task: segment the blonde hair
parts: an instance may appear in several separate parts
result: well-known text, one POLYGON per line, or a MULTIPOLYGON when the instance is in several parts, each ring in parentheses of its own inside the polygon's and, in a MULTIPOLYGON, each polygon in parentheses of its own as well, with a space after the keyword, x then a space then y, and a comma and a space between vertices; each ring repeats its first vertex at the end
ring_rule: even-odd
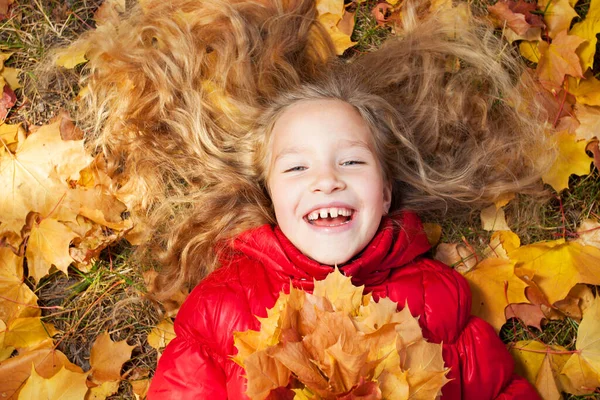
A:
POLYGON ((386 178, 395 184, 396 211, 402 206, 417 210, 447 209, 460 203, 476 207, 508 191, 527 191, 541 172, 531 159, 532 151, 543 145, 535 116, 521 117, 515 65, 487 29, 472 25, 457 32, 430 21, 425 30, 416 22, 406 19, 404 36, 390 40, 379 50, 347 63, 337 60, 329 35, 317 21, 314 0, 228 1, 224 0, 149 1, 119 22, 106 25, 80 39, 90 50, 85 83, 89 85, 80 116, 92 133, 89 144, 104 153, 130 209, 140 212, 149 223, 152 239, 138 251, 151 254, 162 263, 162 277, 156 286, 155 297, 166 298, 182 287, 193 287, 227 256, 225 242, 241 232, 265 223, 276 223, 265 183, 271 128, 282 111, 301 100, 322 98, 343 100, 354 106, 371 127, 386 178), (448 70, 448 61, 459 63, 459 68, 448 70))

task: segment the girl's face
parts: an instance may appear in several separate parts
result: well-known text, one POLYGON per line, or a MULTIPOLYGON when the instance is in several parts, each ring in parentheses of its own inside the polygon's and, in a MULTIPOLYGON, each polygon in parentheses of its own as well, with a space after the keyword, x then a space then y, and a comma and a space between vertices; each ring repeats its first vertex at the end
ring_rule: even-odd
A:
POLYGON ((366 123, 354 107, 340 100, 308 100, 297 103, 285 110, 275 123, 272 134, 271 160, 267 182, 274 206, 277 221, 281 230, 302 253, 323 264, 333 265, 345 263, 365 248, 375 235, 382 217, 389 209, 391 202, 391 185, 384 181, 381 167, 375 152, 371 132, 366 123))

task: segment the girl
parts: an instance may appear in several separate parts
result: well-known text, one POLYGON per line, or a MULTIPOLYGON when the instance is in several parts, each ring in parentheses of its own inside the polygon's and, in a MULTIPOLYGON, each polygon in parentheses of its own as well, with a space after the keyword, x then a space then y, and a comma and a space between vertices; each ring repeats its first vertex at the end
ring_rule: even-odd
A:
POLYGON ((528 155, 543 147, 536 108, 521 101, 515 78, 518 71, 510 58, 498 53, 499 46, 489 31, 468 20, 459 25, 444 17, 419 23, 411 6, 404 9, 403 36, 349 63, 337 61, 327 31, 317 22, 313 0, 222 1, 146 1, 126 19, 106 24, 82 40, 89 49, 87 117, 115 175, 121 178, 119 190, 131 209, 145 210, 154 236, 142 250, 159 249, 163 269, 155 297, 166 298, 183 287, 194 288, 179 312, 175 325, 177 336, 162 354, 148 398, 246 399, 244 371, 234 362, 233 332, 259 328, 258 320, 291 285, 309 291, 336 266, 377 298, 388 297, 402 306, 407 304, 430 342, 443 343, 443 356, 451 381, 441 389, 445 399, 538 398, 534 388, 513 373, 512 359, 488 323, 470 315, 471 301, 467 282, 451 268, 423 256, 430 248, 418 217, 408 210, 427 211, 485 204, 508 192, 533 190, 543 165, 534 165, 528 155))

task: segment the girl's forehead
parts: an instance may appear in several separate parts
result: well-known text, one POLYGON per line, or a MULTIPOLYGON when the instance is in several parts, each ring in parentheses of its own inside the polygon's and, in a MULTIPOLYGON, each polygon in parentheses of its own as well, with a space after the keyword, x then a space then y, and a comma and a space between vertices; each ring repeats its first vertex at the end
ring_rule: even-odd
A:
POLYGON ((306 100, 300 101, 290 106, 284 110, 274 124, 272 134, 275 147, 282 143, 291 141, 301 143, 317 136, 323 140, 336 140, 350 142, 363 142, 371 145, 372 139, 371 129, 354 106, 341 100, 333 99, 321 99, 317 100, 306 100))

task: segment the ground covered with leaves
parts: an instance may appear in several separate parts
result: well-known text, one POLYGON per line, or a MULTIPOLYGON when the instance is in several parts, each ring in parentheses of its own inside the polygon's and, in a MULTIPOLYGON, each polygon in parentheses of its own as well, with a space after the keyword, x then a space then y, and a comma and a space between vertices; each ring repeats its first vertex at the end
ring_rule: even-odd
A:
MULTIPOLYGON (((0 396, 8 398, 144 398, 160 352, 173 337, 173 320, 182 297, 159 305, 144 297, 156 274, 151 268, 134 263, 131 244, 139 240, 124 200, 119 198, 101 156, 92 155, 84 148, 84 134, 69 118, 79 94, 78 76, 86 61, 85 50, 67 47, 76 37, 135 5, 124 0, 0 0, 0 275, 0 396), (61 47, 51 73, 47 68, 49 54, 61 47)), ((471 11, 491 20, 512 50, 518 53, 539 86, 531 96, 547 110, 549 131, 558 151, 557 161, 543 178, 549 194, 545 201, 520 196, 508 197, 474 215, 426 223, 433 255, 464 274, 473 292, 473 312, 493 325, 515 358, 518 372, 531 381, 545 399, 572 398, 600 398, 600 299, 597 294, 600 283, 600 180, 598 175, 600 123, 600 53, 596 36, 600 31, 600 0, 502 0, 488 4, 438 0, 424 3, 422 13, 443 12, 459 21, 471 11)), ((401 31, 402 0, 315 0, 321 21, 333 37, 339 55, 347 58, 377 48, 387 37, 401 31)), ((250 365, 255 358, 271 356, 278 343, 271 329, 287 322, 274 308, 260 333, 245 332, 235 338, 240 352, 235 362, 250 365)), ((359 318, 383 313, 390 322, 409 320, 384 304, 375 307, 350 287, 338 309, 351 305, 350 316, 362 332, 377 330, 359 318)), ((402 376, 408 386, 419 372, 406 365, 401 370, 374 369, 382 392, 399 399, 387 383, 402 376)), ((283 296, 279 304, 302 314, 302 301, 319 303, 326 314, 337 300, 327 297, 325 288, 317 300, 308 294, 283 296)), ((336 389, 340 395, 355 390, 375 390, 358 376, 345 377, 336 389)), ((431 375, 437 383, 433 396, 446 379, 442 366, 431 375)), ((298 398, 307 398, 321 390, 306 387, 297 391, 298 398)), ((264 387, 251 383, 257 398, 264 398, 264 387)), ((319 335, 315 325, 302 336, 319 335)), ((301 382, 298 372, 288 371, 278 377, 294 375, 301 382)), ((326 363, 321 375, 328 376, 326 363)))

